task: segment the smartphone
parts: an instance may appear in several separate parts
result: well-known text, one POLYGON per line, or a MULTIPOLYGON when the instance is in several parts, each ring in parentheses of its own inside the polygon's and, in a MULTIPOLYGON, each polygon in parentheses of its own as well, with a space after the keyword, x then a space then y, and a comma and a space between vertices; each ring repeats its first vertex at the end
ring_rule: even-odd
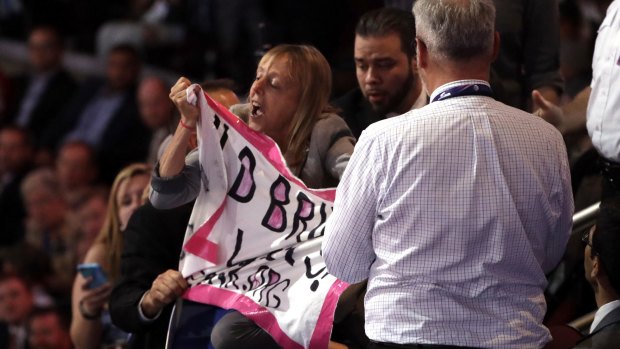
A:
POLYGON ((77 269, 84 278, 92 277, 91 281, 87 286, 89 289, 96 288, 104 284, 107 280, 105 273, 101 267, 98 263, 84 263, 78 265, 77 269))

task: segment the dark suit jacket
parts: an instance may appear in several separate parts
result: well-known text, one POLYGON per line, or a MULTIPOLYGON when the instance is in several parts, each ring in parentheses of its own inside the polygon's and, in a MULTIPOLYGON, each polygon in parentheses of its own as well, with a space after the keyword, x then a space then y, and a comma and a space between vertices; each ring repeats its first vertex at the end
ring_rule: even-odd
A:
POLYGON ((348 92, 338 99, 332 101, 331 104, 339 109, 338 114, 344 119, 351 130, 354 136, 358 139, 364 129, 373 123, 384 119, 373 110, 371 105, 363 95, 359 87, 348 92))
POLYGON ((124 331, 133 333, 130 348, 164 348, 168 325, 172 308, 172 304, 166 307, 158 319, 151 323, 141 321, 138 310, 138 303, 145 292, 150 289, 152 283, 158 275, 169 269, 177 269, 182 243, 189 218, 193 205, 193 201, 178 208, 169 210, 157 210, 149 202, 136 210, 131 218, 124 235, 120 280, 112 292, 109 305, 113 323, 124 331))
MULTIPOLYGON (((8 348, 10 340, 9 333, 9 329, 7 324, 3 322, 0 322, 0 348, 8 348)), ((27 349, 29 348, 29 344, 27 340, 26 340, 24 344, 20 349, 27 349)))
POLYGON ((616 308, 616 309, 603 318, 591 334, 587 336, 577 344, 576 349, 584 349, 588 348, 601 349, 615 349, 620 348, 620 308, 616 308))
MULTIPOLYGON (((71 75, 66 71, 61 69, 52 76, 34 108, 32 109, 30 121, 26 126, 32 133, 38 145, 48 147, 54 144, 45 144, 41 142, 44 140, 50 139, 49 130, 55 127, 54 125, 59 122, 62 109, 71 99, 76 92, 77 84, 71 75)), ((16 99, 15 104, 8 116, 10 121, 15 122, 19 111, 20 106, 30 83, 31 76, 20 76, 14 80, 16 99)))
POLYGON ((30 169, 29 167, 15 176, 0 192, 0 246, 6 246, 13 245, 23 239, 25 234, 24 220, 26 216, 26 212, 21 195, 20 188, 22 181, 25 177, 30 169))
MULTIPOLYGON (((141 162, 146 160, 150 138, 150 132, 140 120, 136 97, 136 86, 127 89, 124 93, 123 101, 114 113, 111 120, 106 127, 97 153, 100 167, 101 178, 106 182, 111 183, 118 172, 123 167, 133 162, 141 162)), ((100 79, 91 79, 84 83, 77 94, 63 111, 62 122, 56 126, 54 130, 50 132, 53 138, 45 140, 57 146, 64 137, 77 126, 82 112, 97 95, 105 85, 105 81, 100 79)))

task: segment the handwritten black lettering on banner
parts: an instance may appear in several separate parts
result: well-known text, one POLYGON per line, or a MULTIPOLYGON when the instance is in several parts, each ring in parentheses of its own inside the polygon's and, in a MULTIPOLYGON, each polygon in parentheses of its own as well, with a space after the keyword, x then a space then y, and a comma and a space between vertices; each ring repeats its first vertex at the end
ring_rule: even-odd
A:
POLYGON ((220 138, 220 145, 221 149, 224 149, 225 144, 227 143, 228 137, 228 132, 230 128, 226 123, 222 123, 219 116, 216 114, 214 114, 214 124, 215 126, 219 131, 220 125, 223 125, 223 129, 224 129, 220 138))
POLYGON ((290 202, 289 195, 291 188, 290 183, 281 174, 273 183, 270 190, 270 205, 261 223, 265 227, 275 232, 282 232, 286 230, 287 226, 287 222, 286 211, 284 207, 286 205, 290 202))
POLYGON ((228 193, 228 195, 239 202, 246 203, 251 201, 254 195, 256 189, 256 185, 254 179, 254 172, 256 165, 256 160, 252 152, 248 147, 244 147, 239 153, 238 158, 241 164, 240 168, 234 183, 228 193))
MULTIPOLYGON (((222 118, 215 113, 213 121, 215 133, 208 136, 218 140, 226 168, 229 186, 224 201, 226 209, 211 231, 221 236, 213 239, 223 251, 223 260, 215 262, 215 266, 194 272, 188 279, 190 286, 209 285, 243 294, 265 307, 283 310, 288 309, 291 286, 301 282, 309 293, 320 293, 323 285, 320 281, 329 276, 320 256, 320 240, 314 240, 323 236, 325 223, 332 207, 332 201, 305 188, 287 174, 265 165, 264 154, 251 143, 239 139, 236 127, 229 125, 225 114, 222 118), (264 237, 264 241, 274 241, 273 245, 264 245, 259 249, 254 245, 264 237)), ((213 177, 211 183, 205 174, 203 191, 209 192, 209 186, 219 184, 213 177)), ((207 174, 211 168, 201 168, 201 172, 207 174)), ((202 152, 200 156, 209 156, 212 152, 202 152)), ((208 165, 214 162, 204 161, 208 165)), ((299 288, 293 287, 297 293, 299 288)), ((333 277, 328 281, 333 283, 333 277)))
POLYGON ((297 195, 297 209, 294 216, 292 230, 286 237, 287 240, 292 236, 296 234, 301 227, 301 231, 307 230, 307 222, 311 220, 314 216, 314 209, 315 205, 306 194, 300 191, 297 195))

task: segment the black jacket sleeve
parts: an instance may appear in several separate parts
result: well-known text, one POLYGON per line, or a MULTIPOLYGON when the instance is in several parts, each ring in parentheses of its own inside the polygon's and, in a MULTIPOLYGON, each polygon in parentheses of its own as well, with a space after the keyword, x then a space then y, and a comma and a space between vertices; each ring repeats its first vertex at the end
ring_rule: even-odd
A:
POLYGON ((157 210, 149 202, 135 211, 123 235, 123 250, 121 260, 121 274, 118 282, 113 290, 109 305, 113 323, 120 328, 134 334, 133 342, 139 342, 143 344, 134 347, 163 348, 172 306, 167 306, 156 320, 151 322, 143 321, 140 316, 138 309, 138 303, 145 292, 150 289, 152 283, 158 275, 169 269, 177 269, 182 242, 193 204, 193 202, 172 210, 157 210))

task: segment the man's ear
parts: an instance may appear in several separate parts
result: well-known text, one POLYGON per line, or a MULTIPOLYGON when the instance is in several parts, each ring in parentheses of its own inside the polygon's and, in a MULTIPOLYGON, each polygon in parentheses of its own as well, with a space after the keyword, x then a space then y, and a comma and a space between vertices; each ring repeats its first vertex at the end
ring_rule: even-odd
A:
POLYGON ((426 68, 428 65, 428 49, 424 42, 422 41, 418 38, 416 38, 416 55, 417 69, 422 68, 426 68))
POLYGON ((410 62, 411 70, 412 70, 414 74, 416 74, 418 73, 417 56, 417 55, 410 58, 410 62))
POLYGON ((592 280, 599 279, 602 275, 604 272, 601 265, 599 256, 597 255, 591 257, 592 265, 590 276, 592 280))

